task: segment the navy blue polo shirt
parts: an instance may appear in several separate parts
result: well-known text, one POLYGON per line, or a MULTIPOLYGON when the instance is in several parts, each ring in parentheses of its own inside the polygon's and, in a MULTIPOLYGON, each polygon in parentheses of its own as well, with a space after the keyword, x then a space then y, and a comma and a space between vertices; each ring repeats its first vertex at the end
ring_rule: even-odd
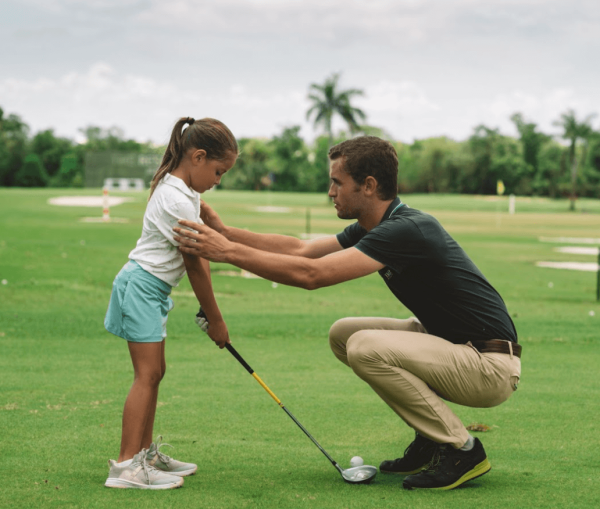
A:
POLYGON ((336 236, 343 248, 354 247, 386 266, 378 272, 396 298, 418 318, 429 333, 455 343, 463 344, 469 341, 501 339, 517 342, 517 333, 502 298, 460 246, 431 215, 409 207, 396 198, 390 205, 379 225, 368 232, 356 222, 336 236))

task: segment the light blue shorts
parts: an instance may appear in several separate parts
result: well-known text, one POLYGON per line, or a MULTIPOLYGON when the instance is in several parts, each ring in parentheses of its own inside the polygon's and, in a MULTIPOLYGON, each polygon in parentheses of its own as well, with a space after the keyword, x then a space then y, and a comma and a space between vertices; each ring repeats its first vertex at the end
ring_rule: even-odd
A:
POLYGON ((160 342, 167 336, 166 327, 168 314, 173 308, 173 301, 169 296, 172 290, 171 286, 145 270, 136 261, 130 260, 119 272, 114 281, 110 300, 104 323, 106 329, 113 334, 133 342, 160 342))

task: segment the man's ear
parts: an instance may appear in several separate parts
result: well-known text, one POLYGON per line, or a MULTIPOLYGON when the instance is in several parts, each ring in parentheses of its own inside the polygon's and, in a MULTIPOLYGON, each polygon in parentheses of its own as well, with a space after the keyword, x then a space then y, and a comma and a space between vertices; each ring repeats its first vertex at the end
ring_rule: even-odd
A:
POLYGON ((367 176, 363 185, 366 194, 370 196, 376 193, 377 191, 377 187, 378 183, 376 179, 372 176, 367 176))

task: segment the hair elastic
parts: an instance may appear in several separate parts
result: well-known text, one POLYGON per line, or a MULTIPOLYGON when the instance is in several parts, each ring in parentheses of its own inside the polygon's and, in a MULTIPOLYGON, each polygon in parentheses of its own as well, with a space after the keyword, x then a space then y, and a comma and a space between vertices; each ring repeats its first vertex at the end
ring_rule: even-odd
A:
POLYGON ((191 117, 188 117, 187 122, 190 126, 191 125, 195 122, 195 119, 191 117))

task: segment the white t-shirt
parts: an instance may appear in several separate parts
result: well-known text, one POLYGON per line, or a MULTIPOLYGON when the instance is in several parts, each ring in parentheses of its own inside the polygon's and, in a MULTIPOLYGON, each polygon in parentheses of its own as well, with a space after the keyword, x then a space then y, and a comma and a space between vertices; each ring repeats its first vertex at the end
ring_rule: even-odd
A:
POLYGON ((188 187, 180 178, 167 173, 157 186, 147 206, 144 216, 142 234, 135 248, 129 253, 129 259, 134 260, 145 270, 174 287, 178 285, 185 273, 185 267, 182 254, 177 248, 178 244, 173 238, 175 234, 173 227, 178 225, 178 219, 185 219, 200 223, 200 194, 188 187))

